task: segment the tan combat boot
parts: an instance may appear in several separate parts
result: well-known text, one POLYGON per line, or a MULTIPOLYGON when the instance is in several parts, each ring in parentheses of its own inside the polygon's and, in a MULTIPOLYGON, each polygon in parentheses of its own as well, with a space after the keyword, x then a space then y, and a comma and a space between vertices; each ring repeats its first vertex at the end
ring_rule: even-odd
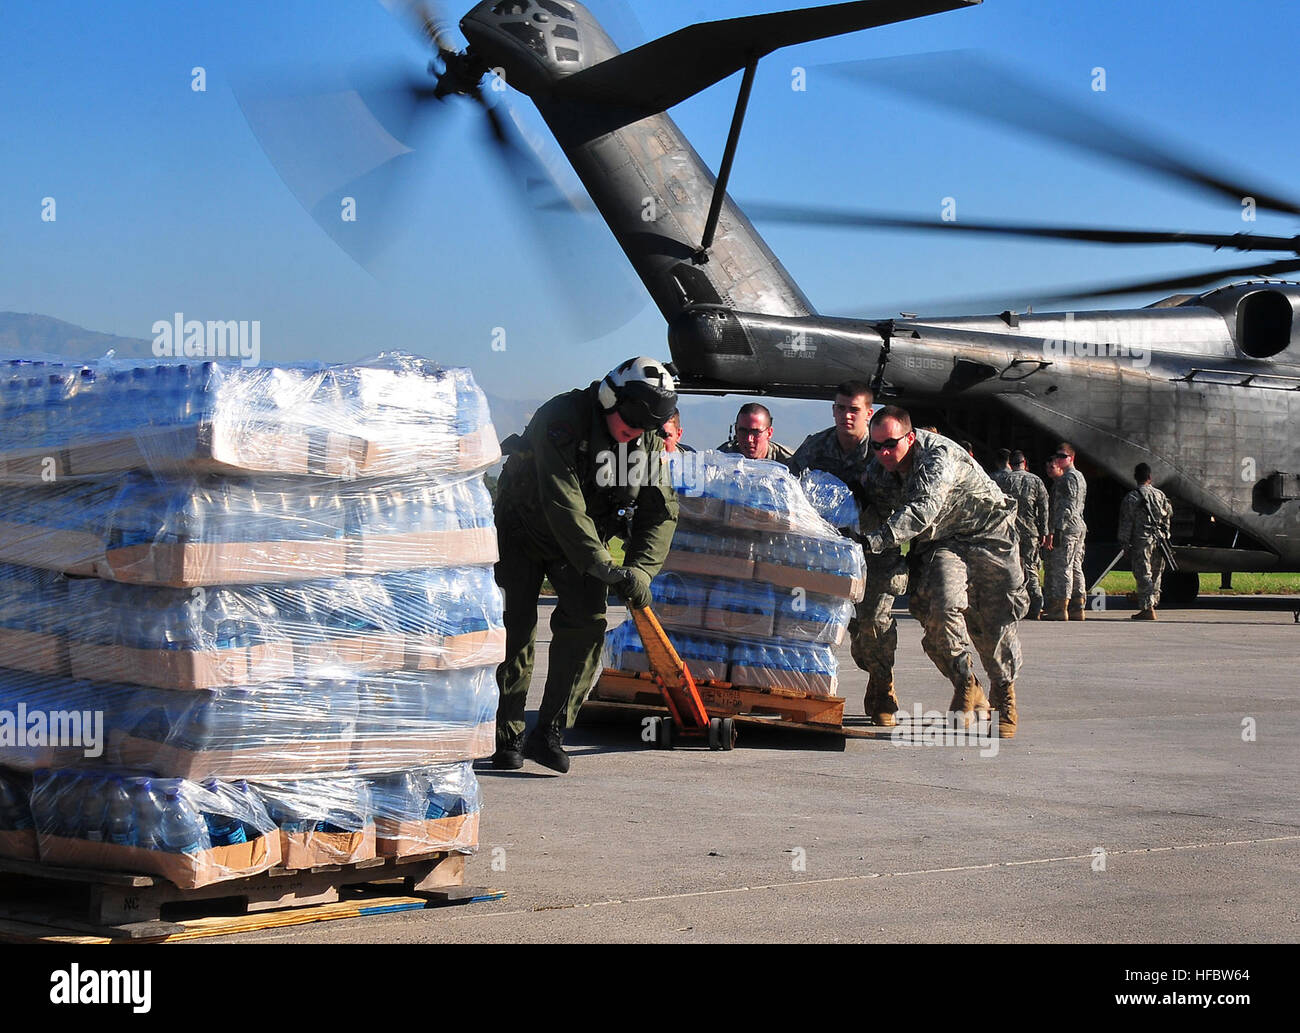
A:
POLYGON ((1039 619, 1043 621, 1067 621, 1066 601, 1058 599, 1047 599, 1044 603, 1041 615, 1039 619))
POLYGON ((883 689, 877 690, 870 677, 864 703, 864 709, 873 726, 892 727, 898 724, 895 715, 901 707, 895 692, 892 678, 884 684, 883 689))
POLYGON ((969 729, 976 720, 988 720, 990 703, 976 677, 972 673, 964 687, 956 689, 949 709, 951 713, 960 715, 963 727, 969 729))
POLYGON ((1016 730, 1018 716, 1013 682, 1002 685, 995 684, 991 687, 990 696, 991 706, 998 714, 998 738, 1007 739, 1014 737, 1016 730))
POLYGON ((1068 609, 1068 619, 1072 621, 1085 621, 1086 597, 1081 595, 1076 595, 1070 599, 1068 609))
POLYGON ((1131 615, 1130 620, 1141 621, 1155 621, 1157 618, 1154 608, 1148 608, 1131 615))

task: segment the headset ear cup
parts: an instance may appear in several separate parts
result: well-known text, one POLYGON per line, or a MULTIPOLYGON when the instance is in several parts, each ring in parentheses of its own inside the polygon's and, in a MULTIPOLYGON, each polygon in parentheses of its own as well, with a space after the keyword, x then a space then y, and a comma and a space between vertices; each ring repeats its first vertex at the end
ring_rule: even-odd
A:
POLYGON ((613 385, 608 374, 601 383, 598 392, 598 401, 603 411, 607 413, 613 411, 617 405, 617 397, 613 385))

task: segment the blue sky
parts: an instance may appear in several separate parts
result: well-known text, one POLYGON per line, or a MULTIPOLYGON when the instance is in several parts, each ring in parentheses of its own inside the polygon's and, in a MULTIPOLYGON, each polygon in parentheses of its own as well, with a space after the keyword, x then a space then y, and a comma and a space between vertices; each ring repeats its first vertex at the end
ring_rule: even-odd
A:
MULTIPOLYGON (((380 62, 419 70, 426 56, 378 0, 348 2, 223 0, 80 2, 10 5, 0 49, 0 309, 43 313, 101 331, 148 337, 154 321, 181 310, 194 319, 261 319, 264 360, 346 360, 388 349, 410 350, 473 368, 484 387, 506 397, 543 397, 593 378, 629 354, 667 355, 663 322, 648 303, 630 324, 601 340, 575 343, 553 307, 539 257, 502 196, 507 186, 478 145, 471 111, 456 109, 443 120, 409 224, 371 276, 326 238, 282 184, 251 132, 229 87, 233 79, 380 62), (56 198, 57 222, 40 221, 43 197, 56 198), (192 67, 206 68, 207 92, 191 91, 192 67), (492 331, 508 330, 506 351, 492 350, 492 331)), ((1300 16, 1293 5, 1255 0, 1045 2, 1041 0, 989 0, 981 7, 778 52, 761 63, 732 183, 732 197, 937 214, 943 197, 955 197, 960 217, 1237 232, 1296 233, 1298 220, 1265 216, 1245 226, 1238 208, 1004 129, 851 88, 816 70, 823 63, 955 48, 980 48, 1081 104, 1150 128, 1217 168, 1261 174, 1263 184, 1292 193, 1286 174, 1300 167, 1300 123, 1293 52, 1300 16), (806 93, 789 89, 794 65, 810 69, 806 93), (1107 91, 1092 91, 1092 69, 1106 68, 1107 91)), ((890 314, 921 301, 1023 288, 1156 275, 1213 265, 1217 257, 1203 248, 1114 249, 760 226, 770 243, 822 312, 890 314)), ((671 112, 708 162, 720 158, 735 95, 733 78, 671 112)), ((769 0, 633 3, 647 39, 699 20, 785 9, 769 0)), ((520 115, 542 126, 525 97, 510 95, 520 115)))

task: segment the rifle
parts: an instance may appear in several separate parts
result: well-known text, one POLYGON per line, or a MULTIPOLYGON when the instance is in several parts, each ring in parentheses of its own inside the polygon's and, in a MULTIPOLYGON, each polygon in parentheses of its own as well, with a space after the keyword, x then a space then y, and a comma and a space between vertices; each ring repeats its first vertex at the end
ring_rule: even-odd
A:
POLYGON ((1176 573, 1179 568, 1169 541, 1161 532, 1162 523, 1151 509, 1151 496, 1147 494, 1142 494, 1144 506, 1155 530, 1156 536, 1156 543, 1164 558, 1167 568, 1176 573))

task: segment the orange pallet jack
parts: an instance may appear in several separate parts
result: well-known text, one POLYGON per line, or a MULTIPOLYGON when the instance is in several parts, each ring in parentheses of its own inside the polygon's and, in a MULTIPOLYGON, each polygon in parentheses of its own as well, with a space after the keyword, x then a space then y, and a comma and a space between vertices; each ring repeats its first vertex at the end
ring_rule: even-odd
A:
POLYGON ((731 718, 710 718, 689 669, 675 649, 654 613, 647 607, 638 609, 629 608, 632 619, 643 643, 650 671, 666 702, 670 716, 657 718, 656 741, 661 748, 670 749, 679 735, 684 739, 706 739, 711 750, 733 750, 737 739, 736 722, 731 718))

